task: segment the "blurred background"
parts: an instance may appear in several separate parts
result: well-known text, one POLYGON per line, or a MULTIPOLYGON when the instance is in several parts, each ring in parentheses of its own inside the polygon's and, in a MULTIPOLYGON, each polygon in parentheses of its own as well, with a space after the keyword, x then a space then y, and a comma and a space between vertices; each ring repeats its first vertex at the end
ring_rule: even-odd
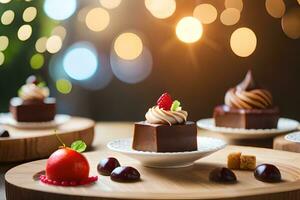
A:
POLYGON ((211 116, 214 106, 223 103, 224 95, 227 90, 242 80, 248 69, 252 69, 257 80, 272 91, 276 103, 280 108, 283 116, 300 119, 300 0, 160 0, 11 0, 0 0, 0 112, 7 112, 10 98, 17 95, 18 88, 23 85, 27 77, 32 74, 40 75, 46 80, 53 96, 57 98, 58 112, 89 117, 100 121, 119 120, 123 121, 142 120, 147 109, 156 103, 157 98, 164 92, 169 92, 174 98, 181 101, 184 109, 189 111, 190 119, 195 120, 211 116))

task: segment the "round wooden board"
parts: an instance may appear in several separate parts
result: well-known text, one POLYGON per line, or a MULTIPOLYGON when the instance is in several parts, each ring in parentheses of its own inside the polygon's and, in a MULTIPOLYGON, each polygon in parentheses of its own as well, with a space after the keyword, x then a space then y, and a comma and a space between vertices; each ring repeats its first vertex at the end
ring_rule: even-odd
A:
POLYGON ((39 130, 33 129, 34 130, 26 129, 18 129, 13 127, 7 126, 2 127, 10 132, 10 137, 6 138, 0 138, 0 162, 8 162, 25 161, 37 159, 44 158, 48 157, 58 146, 61 146, 55 135, 55 133, 67 144, 65 145, 69 145, 75 140, 80 139, 84 141, 89 147, 93 140, 94 136, 94 132, 95 122, 89 119, 85 118, 76 117, 72 117, 68 122, 59 126, 54 129, 43 129, 39 130))
POLYGON ((274 149, 287 151, 294 152, 298 152, 299 154, 300 150, 300 144, 295 142, 289 141, 284 138, 285 136, 284 134, 283 136, 279 136, 275 138, 274 137, 273 146, 274 149))
POLYGON ((258 200, 277 200, 281 199, 290 200, 300 199, 300 155, 295 153, 260 148, 233 146, 229 146, 224 149, 196 162, 193 166, 184 168, 170 169, 159 169, 143 167, 136 161, 122 155, 105 150, 92 152, 85 154, 90 163, 91 170, 90 175, 97 175, 96 167, 100 159, 109 156, 114 156, 118 158, 122 165, 128 165, 136 167, 140 171, 142 180, 135 183, 119 183, 111 181, 109 177, 105 176, 99 176, 99 180, 94 184, 86 186, 72 187, 53 186, 44 184, 37 180, 37 173, 43 171, 45 167, 46 160, 35 161, 26 164, 20 165, 8 171, 5 176, 7 200, 26 199, 58 199, 69 200, 112 199, 203 199, 258 200), (258 163, 272 163, 279 167, 283 178, 283 182, 271 184, 258 181, 253 177, 253 172, 247 171, 235 171, 238 178, 238 183, 234 184, 219 184, 208 181, 208 175, 211 170, 217 166, 224 166, 226 162, 226 158, 229 152, 241 151, 245 154, 252 154, 257 156, 258 163))

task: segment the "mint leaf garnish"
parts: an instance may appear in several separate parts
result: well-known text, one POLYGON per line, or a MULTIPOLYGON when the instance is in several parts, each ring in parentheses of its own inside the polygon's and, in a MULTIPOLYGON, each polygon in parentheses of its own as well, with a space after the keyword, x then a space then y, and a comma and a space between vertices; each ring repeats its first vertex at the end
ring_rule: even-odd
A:
POLYGON ((20 97, 22 94, 22 89, 20 87, 18 90, 18 96, 20 97))
POLYGON ((45 87, 46 85, 47 84, 43 81, 41 82, 40 82, 36 85, 39 87, 45 87))
POLYGON ((180 103, 178 100, 174 100, 176 101, 173 101, 171 108, 171 111, 177 111, 181 110, 180 103))
POLYGON ((76 141, 71 144, 71 149, 72 149, 80 153, 85 151, 85 150, 87 146, 83 141, 79 140, 76 141))

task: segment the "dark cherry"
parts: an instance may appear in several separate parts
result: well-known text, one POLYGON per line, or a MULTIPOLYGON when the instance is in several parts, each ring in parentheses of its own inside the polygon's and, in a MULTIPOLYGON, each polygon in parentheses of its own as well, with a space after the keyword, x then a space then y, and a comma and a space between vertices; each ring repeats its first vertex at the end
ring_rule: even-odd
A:
POLYGON ((27 85, 28 84, 31 83, 36 85, 39 84, 40 81, 38 77, 34 75, 29 76, 26 80, 27 85))
POLYGON ((0 130, 0 137, 9 137, 9 132, 7 130, 1 129, 0 130))
POLYGON ((121 166, 123 167, 118 167, 113 170, 110 176, 111 178, 111 180, 119 182, 134 182, 140 180, 140 174, 135 168, 127 166, 121 166))
POLYGON ((97 166, 97 168, 98 172, 102 175, 109 176, 114 169, 120 166, 120 165, 119 161, 115 158, 111 157, 103 159, 102 159, 97 166))
POLYGON ((278 168, 275 166, 271 164, 262 164, 258 166, 257 166, 254 172, 254 175, 257 180, 264 182, 280 182, 281 180, 281 174, 278 168))
POLYGON ((210 181, 226 183, 233 183, 237 181, 237 179, 235 175, 230 169, 223 167, 218 167, 211 171, 209 175, 209 179, 210 181))

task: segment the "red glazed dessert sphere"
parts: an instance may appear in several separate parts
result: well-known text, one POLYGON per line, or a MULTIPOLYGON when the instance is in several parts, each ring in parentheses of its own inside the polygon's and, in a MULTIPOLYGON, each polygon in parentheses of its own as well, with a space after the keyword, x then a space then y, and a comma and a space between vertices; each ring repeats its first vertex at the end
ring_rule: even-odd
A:
POLYGON ((89 165, 87 159, 81 154, 77 152, 76 151, 66 147, 67 148, 63 148, 59 149, 53 153, 51 155, 47 161, 46 170, 46 177, 51 180, 54 181, 80 181, 88 179, 89 173, 89 165))

